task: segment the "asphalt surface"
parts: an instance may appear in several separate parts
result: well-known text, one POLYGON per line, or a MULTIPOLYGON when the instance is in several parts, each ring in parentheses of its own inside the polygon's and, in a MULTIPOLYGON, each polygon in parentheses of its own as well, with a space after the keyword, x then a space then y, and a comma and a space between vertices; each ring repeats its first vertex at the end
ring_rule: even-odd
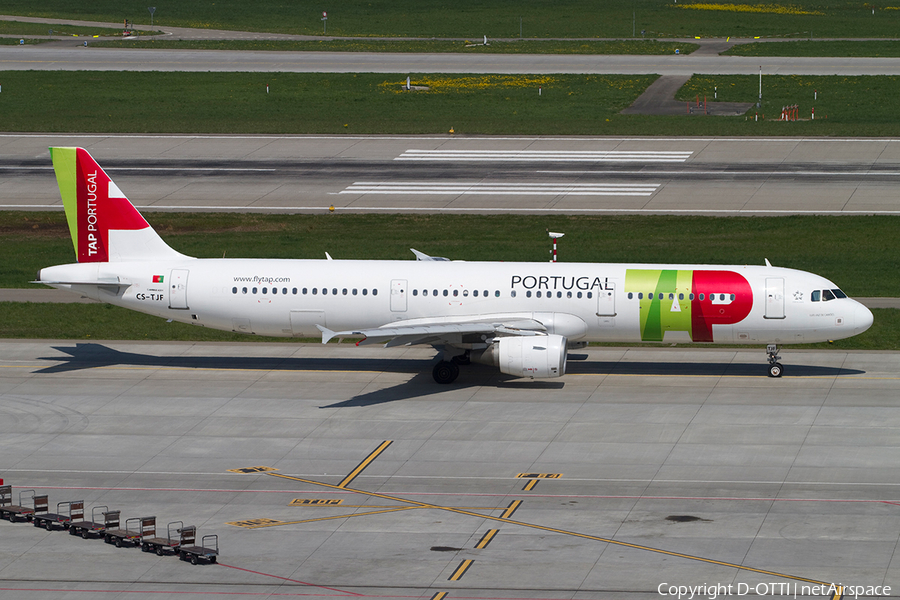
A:
POLYGON ((695 73, 708 74, 783 75, 900 75, 900 58, 858 58, 748 57, 698 55, 670 55, 662 56, 588 55, 427 54, 401 53, 214 51, 96 48, 77 46, 12 45, 0 47, 0 70, 106 70, 129 71, 276 72, 390 73, 395 74, 421 73, 580 74, 652 74, 688 76, 695 73))
POLYGON ((318 597, 430 598, 443 591, 456 598, 657 599, 660 584, 746 586, 784 584, 804 598, 802 585, 900 586, 897 441, 900 353, 784 351, 785 377, 767 379, 761 350, 589 349, 561 380, 513 381, 485 367, 466 368, 457 383, 444 387, 430 381, 431 351, 328 345, 5 341, 0 346, 0 473, 17 494, 26 488, 49 494, 51 503, 83 499, 88 509, 104 504, 130 518, 155 514, 161 527, 174 520, 198 526, 200 535, 218 534, 220 565, 200 566, 21 524, 0 523, 0 598, 57 597, 116 597, 205 598, 237 594, 318 597))
POLYGON ((279 212, 284 213, 336 211, 371 212, 629 214, 777 215, 790 214, 900 214, 897 184, 900 179, 900 143, 894 139, 814 138, 696 138, 429 136, 270 136, 0 134, 0 209, 61 210, 61 205, 47 145, 86 146, 134 203, 144 211, 198 210, 279 212))

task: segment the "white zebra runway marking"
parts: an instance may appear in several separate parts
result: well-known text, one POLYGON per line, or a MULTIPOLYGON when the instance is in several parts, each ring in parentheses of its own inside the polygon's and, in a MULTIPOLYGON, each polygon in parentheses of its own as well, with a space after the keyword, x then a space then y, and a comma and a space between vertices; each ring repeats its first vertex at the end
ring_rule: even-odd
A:
POLYGON ((393 160, 404 161, 449 161, 534 162, 684 162, 692 155, 692 151, 557 151, 519 150, 512 151, 496 150, 427 150, 409 149, 393 160))
POLYGON ((426 195, 475 195, 564 196, 650 196, 659 188, 659 184, 630 184, 526 183, 444 182, 416 181, 392 182, 355 182, 340 192, 340 194, 426 195))

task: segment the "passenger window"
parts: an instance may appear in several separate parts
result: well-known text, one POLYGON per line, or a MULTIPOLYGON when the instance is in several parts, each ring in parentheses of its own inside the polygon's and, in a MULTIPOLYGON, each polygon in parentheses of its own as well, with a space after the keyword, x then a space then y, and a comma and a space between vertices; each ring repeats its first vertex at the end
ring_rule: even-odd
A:
POLYGON ((730 294, 730 300, 733 301, 734 301, 736 297, 735 294, 730 294))
POLYGON ((536 297, 539 298, 543 297, 542 296, 542 292, 541 291, 537 291, 536 293, 536 297))
POLYGON ((312 293, 313 295, 317 295, 317 288, 312 288, 312 293))
POLYGON ((322 294, 325 295, 329 294, 328 293, 327 287, 322 289, 322 294))
POLYGON ((372 293, 373 296, 377 295, 378 291, 376 288, 373 288, 372 293))
POLYGON ((335 295, 337 295, 338 291, 337 288, 333 288, 332 290, 332 294, 335 295))
POLYGON ((562 298, 562 293, 563 292, 559 291, 557 293, 557 298, 562 298))
POLYGON ((633 299, 633 293, 631 292, 630 291, 627 295, 627 297, 629 300, 633 299))
MULTIPOLYGON (((639 300, 643 299, 643 293, 638 292, 638 298, 639 300)), ((579 299, 581 296, 579 292, 579 294, 579 299)))
POLYGON ((532 296, 532 292, 529 290, 530 291, 526 291, 526 297, 529 298, 532 296))
POLYGON ((438 290, 434 289, 432 292, 433 297, 434 296, 438 296, 438 290))
POLYGON ((263 288, 262 289, 262 294, 267 294, 267 288, 265 287, 263 288))
POLYGON ((423 289, 422 294, 424 296, 428 296, 428 291, 427 289, 423 289))
POLYGON ((233 287, 233 294, 237 294, 237 290, 238 291, 237 287, 233 287))
POLYGON ((348 294, 348 290, 347 288, 343 288, 342 291, 342 295, 346 295, 345 296, 348 294))
POLYGON ((829 290, 827 289, 822 291, 823 296, 823 300, 826 301, 834 300, 835 298, 834 294, 829 290))
POLYGON ((242 289, 242 293, 245 294, 249 293, 248 292, 248 288, 247 287, 243 287, 242 289))
POLYGON ((592 292, 588 291, 586 295, 588 299, 591 299, 592 297, 592 292))
POLYGON ((307 295, 308 291, 308 288, 302 288, 302 293, 303 295, 307 295))
POLYGON ((567 293, 567 298, 572 298, 572 293, 573 292, 569 291, 567 293))
POLYGON ((446 290, 443 290, 443 296, 446 297, 448 296, 448 290, 444 289, 446 290))
POLYGON ((678 299, 680 300, 684 300, 684 295, 683 293, 679 293, 678 299))
POLYGON ((495 290, 495 297, 500 297, 500 292, 499 290, 495 290))
POLYGON ((459 290, 454 289, 453 291, 453 295, 454 297, 458 297, 459 293, 459 290))
MULTIPOLYGON (((484 290, 483 292, 483 296, 485 297, 489 297, 489 292, 488 290, 484 290)), ((499 291, 498 292, 497 290, 496 295, 499 296, 499 291)))
POLYGON ((257 294, 258 288, 254 287, 253 289, 252 287, 252 292, 254 295, 257 294))
POLYGON ((298 293, 298 289, 297 288, 293 288, 292 290, 292 294, 295 295, 299 294, 298 293))
POLYGON ((363 288, 362 291, 362 295, 365 296, 368 294, 368 290, 365 288, 363 288))
POLYGON ((510 294, 511 297, 514 298, 516 297, 516 292, 514 289, 510 294))
POLYGON ((580 291, 578 292, 577 293, 577 298, 582 298, 582 292, 580 291))
POLYGON ((700 294, 699 295, 699 300, 702 301, 705 299, 705 295, 702 293, 700 294))
POLYGON ((418 291, 417 289, 413 289, 412 294, 413 296, 417 296, 418 295, 418 291))
POLYGON ((477 290, 473 290, 473 297, 478 297, 479 293, 479 291, 477 290))
POLYGON ((692 301, 696 298, 695 297, 693 293, 690 293, 689 296, 689 300, 692 301))
POLYGON ((352 291, 352 295, 354 296, 358 295, 358 290, 357 288, 353 288, 352 291))
POLYGON ((272 293, 275 295, 277 295, 278 291, 278 289, 274 287, 273 286, 272 293))

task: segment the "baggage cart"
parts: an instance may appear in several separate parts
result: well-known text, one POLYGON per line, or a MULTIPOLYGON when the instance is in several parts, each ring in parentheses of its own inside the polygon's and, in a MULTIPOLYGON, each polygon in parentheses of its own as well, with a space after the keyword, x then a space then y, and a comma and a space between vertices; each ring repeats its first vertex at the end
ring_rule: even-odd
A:
POLYGON ((30 520, 34 512, 33 505, 33 499, 35 494, 35 490, 23 490, 19 492, 19 505, 12 504, 12 485, 4 485, 0 487, 0 518, 5 519, 13 523, 20 520, 25 521, 30 520), (23 495, 31 493, 32 503, 32 507, 28 507, 24 506, 23 495))
POLYGON ((116 510, 103 513, 105 526, 103 536, 105 543, 113 544, 118 548, 135 546, 139 545, 141 536, 140 525, 141 518, 132 518, 126 520, 124 529, 120 528, 120 511, 116 510))
MULTIPOLYGON (((35 527, 45 527, 47 531, 51 531, 56 528, 63 529, 67 529, 71 518, 70 513, 72 502, 58 502, 55 513, 49 513, 48 508, 49 503, 47 495, 33 496, 34 507, 34 511, 32 515, 32 522, 35 527)), ((83 501, 79 501, 83 505, 83 501)))
POLYGON ((175 536, 183 530, 183 522, 178 521, 167 524, 167 537, 158 537, 156 531, 156 516, 141 518, 141 541, 140 539, 141 550, 145 552, 155 552, 159 557, 168 554, 174 554, 182 543, 182 539, 175 536))
MULTIPOLYGON (((184 545, 180 547, 178 551, 180 560, 189 561, 194 565, 204 562, 211 564, 216 564, 219 551, 217 535, 207 535, 202 537, 200 545, 184 545)), ((193 532, 194 537, 196 532, 193 532)), ((189 529, 196 529, 192 527, 189 529)))
POLYGON ((69 524, 68 530, 70 535, 80 535, 84 539, 102 536, 107 527, 105 521, 99 521, 98 512, 101 518, 109 512, 108 506, 99 506, 93 507, 90 521, 84 520, 84 511, 83 502, 80 501, 71 505, 70 513, 72 520, 69 524))

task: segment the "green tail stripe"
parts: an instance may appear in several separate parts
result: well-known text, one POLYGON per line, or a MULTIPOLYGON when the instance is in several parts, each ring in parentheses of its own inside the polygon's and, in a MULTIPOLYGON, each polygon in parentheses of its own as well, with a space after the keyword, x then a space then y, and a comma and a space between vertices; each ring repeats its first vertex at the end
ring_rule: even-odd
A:
POLYGON ((77 195, 76 188, 77 172, 77 162, 76 147, 49 147, 57 179, 61 197, 64 207, 76 256, 78 256, 77 195))

